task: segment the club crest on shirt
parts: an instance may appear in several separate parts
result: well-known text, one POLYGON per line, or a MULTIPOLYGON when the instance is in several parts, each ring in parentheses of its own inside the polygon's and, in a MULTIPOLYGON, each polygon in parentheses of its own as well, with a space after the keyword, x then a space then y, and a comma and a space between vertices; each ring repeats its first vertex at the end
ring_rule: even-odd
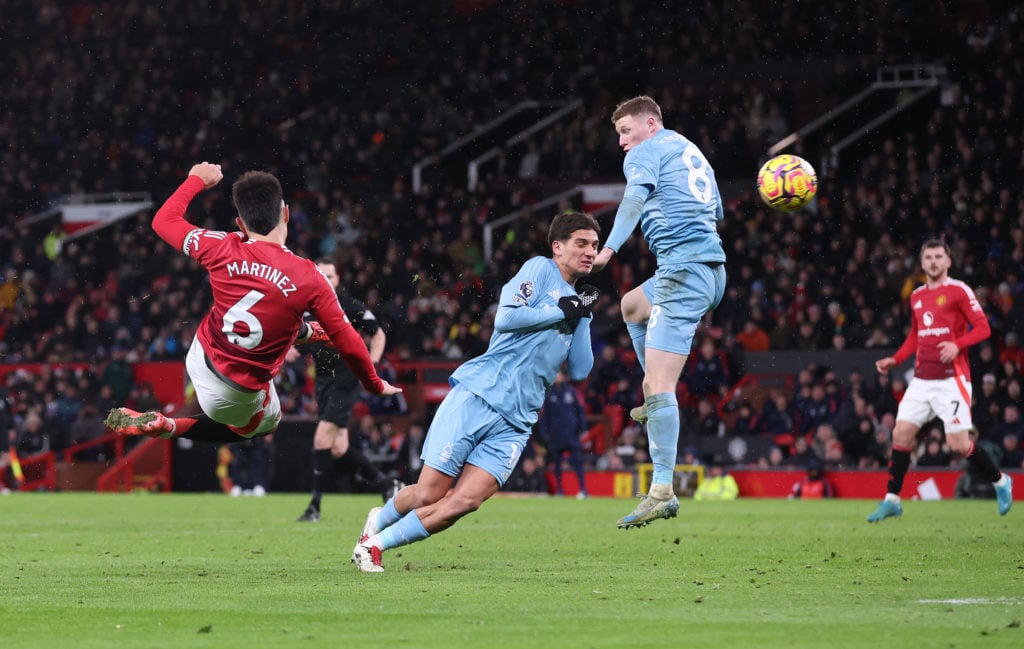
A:
POLYGON ((530 299, 534 293, 534 285, 531 279, 523 282, 519 285, 517 293, 513 296, 513 300, 521 304, 526 305, 528 304, 530 299))
POLYGON ((947 297, 945 295, 941 295, 939 296, 938 296, 936 301, 937 305, 941 307, 945 305, 947 301, 947 297))

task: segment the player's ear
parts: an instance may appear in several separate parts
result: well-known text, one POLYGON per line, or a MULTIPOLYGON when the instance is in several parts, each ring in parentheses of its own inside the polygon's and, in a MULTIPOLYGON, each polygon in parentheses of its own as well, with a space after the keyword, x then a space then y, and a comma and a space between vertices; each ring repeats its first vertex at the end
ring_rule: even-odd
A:
POLYGON ((248 233, 244 222, 240 216, 236 216, 235 222, 240 231, 244 234, 247 239, 248 237, 248 233))
POLYGON ((283 223, 287 224, 290 220, 290 209, 286 203, 282 203, 282 214, 281 216, 283 223))

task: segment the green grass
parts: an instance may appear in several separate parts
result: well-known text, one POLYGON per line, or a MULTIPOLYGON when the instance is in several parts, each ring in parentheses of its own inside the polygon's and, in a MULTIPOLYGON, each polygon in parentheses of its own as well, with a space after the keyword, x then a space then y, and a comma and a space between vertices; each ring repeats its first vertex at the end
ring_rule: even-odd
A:
POLYGON ((728 503, 684 503, 680 518, 629 531, 615 529, 614 521, 634 506, 627 500, 496 498, 449 530, 417 544, 385 553, 385 574, 361 574, 348 561, 353 544, 374 497, 328 496, 321 524, 294 523, 307 501, 301 494, 237 499, 218 495, 17 494, 0 499, 0 648, 93 647, 248 647, 431 647, 489 649, 504 647, 816 647, 1024 647, 1024 507, 1000 519, 993 501, 908 503, 903 519, 866 524, 873 502, 744 500, 728 503))

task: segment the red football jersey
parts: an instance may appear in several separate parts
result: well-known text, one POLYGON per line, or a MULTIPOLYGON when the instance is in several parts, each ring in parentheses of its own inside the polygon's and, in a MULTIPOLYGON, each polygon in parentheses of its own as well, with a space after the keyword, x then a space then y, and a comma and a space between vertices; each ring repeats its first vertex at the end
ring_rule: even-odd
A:
POLYGON ((185 221, 183 215, 190 200, 203 189, 203 180, 191 175, 158 211, 154 218, 153 229, 166 241, 197 261, 209 272, 214 305, 198 327, 197 336, 213 365, 220 373, 244 387, 255 390, 262 389, 280 369, 286 353, 296 338, 304 313, 308 311, 319 321, 361 381, 371 392, 380 393, 383 385, 374 368, 362 339, 349 322, 341 308, 333 288, 311 261, 297 256, 281 245, 246 239, 240 231, 230 233, 198 228, 185 221))
POLYGON ((915 377, 923 379, 942 379, 963 375, 968 382, 971 378, 966 348, 990 337, 990 328, 986 316, 971 288, 961 281, 948 279, 937 288, 928 288, 926 284, 914 290, 909 298, 912 315, 911 329, 905 342, 894 356, 898 365, 916 351, 915 368, 915 377), (942 341, 954 341, 961 350, 951 365, 940 362, 938 346, 942 341))

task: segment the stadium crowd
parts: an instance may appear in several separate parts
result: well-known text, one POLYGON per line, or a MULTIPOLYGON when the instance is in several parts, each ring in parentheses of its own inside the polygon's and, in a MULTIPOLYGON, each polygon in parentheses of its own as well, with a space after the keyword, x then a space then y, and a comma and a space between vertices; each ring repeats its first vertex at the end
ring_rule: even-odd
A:
MULTIPOLYGON (((388 329, 389 359, 465 359, 482 353, 492 332, 494 293, 522 260, 544 251, 545 219, 538 213, 503 230, 491 260, 483 259, 482 225, 557 190, 587 181, 620 181, 621 158, 608 117, 617 101, 642 89, 660 100, 667 123, 697 141, 723 182, 751 179, 770 144, 866 85, 880 65, 937 60, 950 70, 939 99, 869 136, 870 143, 821 174, 819 198, 811 209, 784 218, 762 206, 751 188, 729 192, 721 233, 729 256, 727 297, 700 331, 682 386, 689 429, 704 437, 768 437, 779 448, 735 461, 805 465, 812 454, 832 466, 883 466, 902 377, 837 377, 826 368, 811 368, 760 402, 716 408, 743 373, 745 353, 781 350, 891 349, 903 340, 908 322, 905 299, 922 278, 916 265, 918 245, 928 236, 944 236, 955 252, 954 276, 973 286, 991 322, 994 337, 974 354, 975 421, 1008 461, 1020 467, 1024 306, 1024 177, 1019 80, 1024 61, 1024 27, 1009 3, 930 5, 825 2, 788 4, 702 3, 700 25, 671 19, 676 8, 635 3, 402 2, 398 10, 351 2, 302 3, 184 2, 172 13, 134 0, 122 3, 41 3, 4 13, 12 34, 33 47, 16 48, 0 64, 7 85, 0 123, 4 139, 0 204, 0 361, 44 364, 41 373, 10 372, 2 385, 0 429, 17 432, 17 445, 60 449, 83 435, 98 435, 95 418, 113 404, 153 407, 151 388, 131 384, 127 362, 181 359, 210 298, 202 269, 155 240, 147 213, 71 242, 53 221, 26 222, 62 194, 145 189, 162 202, 197 158, 221 161, 232 174, 259 167, 276 172, 290 197, 292 250, 305 257, 336 256, 342 285, 369 305, 388 329), (410 167, 522 100, 584 99, 578 111, 513 151, 470 192, 463 176, 436 173, 417 194, 411 188, 410 167)), ((598 360, 582 395, 590 413, 640 402, 639 371, 618 312, 617 298, 652 272, 635 236, 609 271, 594 279, 606 290, 593 323, 598 360)), ((189 217, 204 227, 228 229, 232 212, 227 191, 205 193, 189 217)), ((306 367, 297 364, 282 373, 285 412, 312 414, 306 367)), ((627 426, 614 448, 590 466, 625 466, 645 458, 643 431, 627 426)), ((943 448, 928 433, 917 461, 943 463, 943 448)))

